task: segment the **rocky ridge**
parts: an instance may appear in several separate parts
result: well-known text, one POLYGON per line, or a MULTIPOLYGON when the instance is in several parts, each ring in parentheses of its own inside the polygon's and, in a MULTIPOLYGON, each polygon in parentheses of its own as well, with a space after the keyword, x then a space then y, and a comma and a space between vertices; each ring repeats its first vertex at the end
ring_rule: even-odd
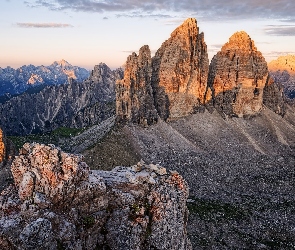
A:
POLYGON ((114 115, 115 113, 115 83, 116 79, 121 78, 123 73, 122 69, 113 71, 105 64, 101 63, 94 68, 89 78, 82 83, 71 81, 70 83, 57 86, 49 86, 38 93, 34 94, 25 93, 19 96, 13 98, 0 106, 0 123, 6 135, 23 135, 35 133, 41 133, 53 130, 59 127, 68 127, 81 128, 90 126, 100 122, 114 115))
POLYGON ((47 146, 40 144, 25 144, 12 164, 12 172, 14 179, 14 184, 5 189, 0 195, 0 245, 2 249, 107 249, 178 249, 192 249, 187 237, 186 226, 188 214, 186 204, 188 189, 186 182, 177 172, 172 171, 168 175, 165 168, 153 164, 147 165, 142 161, 129 168, 117 167, 110 171, 90 171, 87 165, 82 160, 82 156, 68 154, 53 146, 47 146))
POLYGON ((48 66, 43 66, 25 65, 17 69, 14 69, 10 67, 4 68, 0 68, 0 82, 1 86, 0 93, 0 97, 6 94, 13 95, 20 94, 24 92, 29 89, 36 88, 37 86, 58 85, 62 84, 69 83, 71 79, 81 82, 89 77, 89 71, 81 67, 73 66, 64 60, 56 61, 48 66))

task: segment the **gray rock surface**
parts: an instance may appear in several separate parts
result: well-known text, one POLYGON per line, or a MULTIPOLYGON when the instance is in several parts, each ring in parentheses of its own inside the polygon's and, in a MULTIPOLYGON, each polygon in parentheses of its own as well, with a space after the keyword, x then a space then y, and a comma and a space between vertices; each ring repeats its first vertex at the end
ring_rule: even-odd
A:
POLYGON ((186 229, 188 214, 186 203, 188 195, 188 186, 182 177, 175 171, 167 173, 165 168, 151 164, 146 164, 142 161, 131 167, 117 167, 110 171, 89 170, 88 166, 82 160, 82 156, 64 153, 52 145, 48 146, 40 144, 25 144, 12 164, 12 172, 14 179, 14 184, 2 191, 0 198, 0 249, 7 249, 112 249, 116 250, 147 249, 173 249, 178 250, 192 249, 188 239, 186 229))

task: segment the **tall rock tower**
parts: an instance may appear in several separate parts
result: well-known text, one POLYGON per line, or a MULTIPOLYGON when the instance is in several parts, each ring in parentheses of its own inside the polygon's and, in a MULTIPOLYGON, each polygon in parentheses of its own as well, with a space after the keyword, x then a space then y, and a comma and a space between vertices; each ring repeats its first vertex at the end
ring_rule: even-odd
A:
POLYGON ((230 37, 229 42, 224 45, 221 50, 213 58, 210 65, 209 72, 208 86, 212 92, 213 103, 216 109, 221 113, 231 116, 237 116, 239 117, 255 115, 262 109, 263 89, 268 79, 268 68, 265 59, 255 46, 253 41, 246 32, 243 31, 237 32, 230 37))
POLYGON ((151 85, 152 68, 151 65, 151 53, 149 48, 146 44, 145 46, 141 47, 139 51, 139 56, 135 52, 127 58, 127 60, 124 75, 124 79, 117 81, 116 86, 116 109, 117 117, 119 121, 131 121, 131 122, 145 125, 149 125, 157 122, 158 117, 157 112, 154 105, 153 93, 151 85))
POLYGON ((205 100, 204 98, 207 85, 207 80, 209 65, 206 43, 204 41, 204 34, 199 32, 196 19, 190 17, 180 26, 173 31, 170 38, 164 42, 153 58, 152 63, 153 72, 152 79, 152 84, 154 91, 156 108, 159 114, 162 119, 182 117, 194 112, 194 109, 199 107, 205 100))

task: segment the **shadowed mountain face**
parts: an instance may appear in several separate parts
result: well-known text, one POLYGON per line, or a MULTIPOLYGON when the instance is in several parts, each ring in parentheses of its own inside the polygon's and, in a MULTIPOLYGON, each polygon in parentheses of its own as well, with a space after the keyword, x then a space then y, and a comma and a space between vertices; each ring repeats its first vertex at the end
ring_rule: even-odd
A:
POLYGON ((106 119, 115 114, 115 79, 122 78, 122 70, 112 71, 104 64, 100 64, 94 68, 89 79, 81 83, 72 80, 69 84, 57 86, 49 86, 38 93, 34 94, 24 94, 13 98, 0 106, 0 124, 4 131, 8 135, 24 135, 34 133, 39 133, 49 131, 59 127, 68 127, 81 128, 90 126, 106 119))
POLYGON ((44 87, 50 85, 58 85, 68 83, 72 79, 81 82, 89 77, 89 71, 83 68, 73 66, 64 60, 60 61, 56 61, 52 64, 48 66, 37 66, 37 67, 33 65, 23 66, 17 69, 16 70, 10 67, 4 68, 5 69, 0 68, 0 96, 7 95, 8 93, 8 96, 20 94, 24 92, 29 89, 31 91, 35 90, 39 90, 42 85, 44 87))

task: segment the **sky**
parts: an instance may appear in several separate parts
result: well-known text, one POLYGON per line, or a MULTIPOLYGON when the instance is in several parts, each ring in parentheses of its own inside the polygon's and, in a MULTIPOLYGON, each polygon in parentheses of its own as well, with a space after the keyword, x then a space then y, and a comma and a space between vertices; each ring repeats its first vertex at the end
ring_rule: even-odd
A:
POLYGON ((102 61, 114 70, 124 64, 128 55, 138 51, 140 47, 148 44, 153 54, 178 26, 186 19, 190 17, 196 18, 200 31, 204 32, 210 60, 235 31, 245 30, 254 41, 256 46, 263 54, 267 61, 271 61, 281 55, 295 54, 295 0, 195 0, 65 0, 0 0, 0 67, 4 68, 8 66, 15 68, 25 65, 32 64, 36 66, 43 65, 47 66, 56 61, 63 59, 74 65, 91 69, 102 61))

